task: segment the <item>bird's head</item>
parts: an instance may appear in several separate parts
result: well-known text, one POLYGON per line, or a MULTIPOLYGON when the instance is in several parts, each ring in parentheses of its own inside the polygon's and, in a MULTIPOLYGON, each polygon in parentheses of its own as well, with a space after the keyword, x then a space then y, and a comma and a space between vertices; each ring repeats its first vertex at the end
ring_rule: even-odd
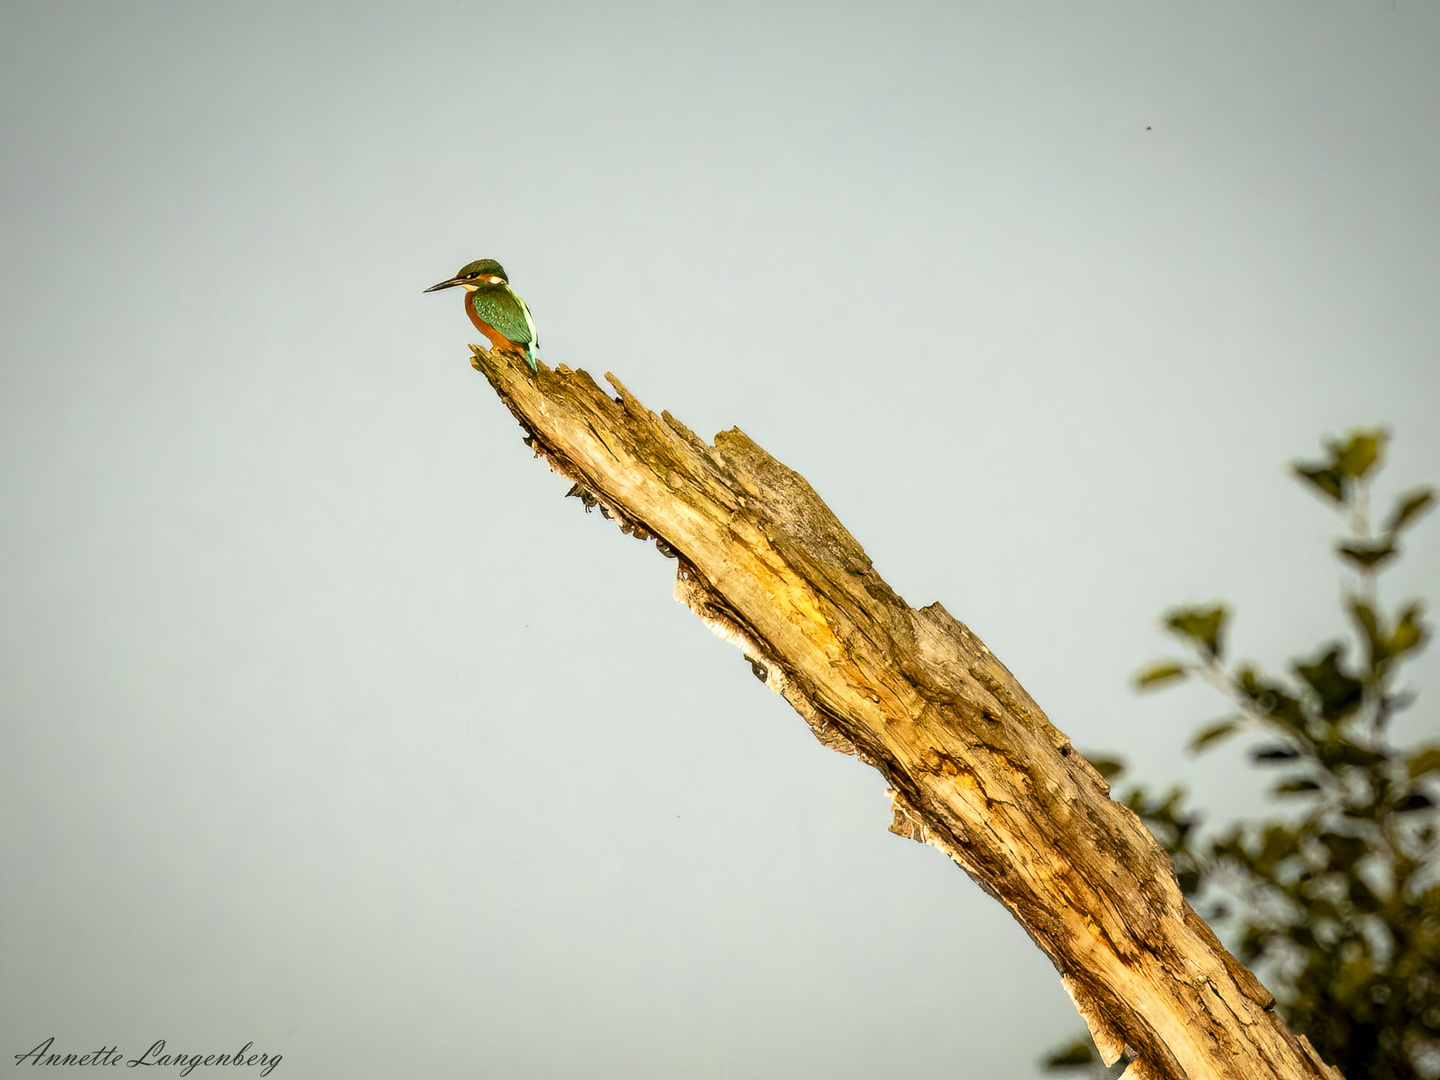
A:
POLYGON ((467 264, 452 278, 441 282, 425 290, 429 292, 457 286, 461 286, 473 291, 485 285, 508 284, 508 278, 501 264, 493 259, 482 259, 467 264))

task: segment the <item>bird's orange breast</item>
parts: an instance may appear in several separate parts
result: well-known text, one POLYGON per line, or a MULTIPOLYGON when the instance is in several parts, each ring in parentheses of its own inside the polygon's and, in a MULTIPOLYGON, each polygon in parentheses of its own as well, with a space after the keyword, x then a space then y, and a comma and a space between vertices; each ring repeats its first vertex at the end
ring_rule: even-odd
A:
POLYGON ((514 343, 483 320, 479 316, 472 301, 474 295, 467 289, 464 296, 465 311, 471 322, 489 341, 492 349, 503 345, 514 346, 514 343))

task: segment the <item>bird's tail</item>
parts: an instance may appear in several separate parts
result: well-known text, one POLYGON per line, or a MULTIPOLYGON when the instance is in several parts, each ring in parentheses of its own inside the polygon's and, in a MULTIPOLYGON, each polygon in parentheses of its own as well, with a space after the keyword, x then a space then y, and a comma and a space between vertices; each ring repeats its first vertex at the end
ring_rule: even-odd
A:
POLYGON ((538 373, 538 363, 536 358, 535 347, 535 343, 527 343, 524 347, 526 361, 532 372, 538 373))

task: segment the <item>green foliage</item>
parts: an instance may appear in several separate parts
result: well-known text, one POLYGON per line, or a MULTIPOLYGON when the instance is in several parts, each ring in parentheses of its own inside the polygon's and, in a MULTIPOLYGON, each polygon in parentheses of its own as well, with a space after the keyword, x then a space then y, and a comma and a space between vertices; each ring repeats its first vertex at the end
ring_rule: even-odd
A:
POLYGON ((1091 1041, 1087 1039, 1078 1039, 1062 1048, 1053 1052, 1047 1057, 1046 1062, 1047 1067, 1055 1069, 1089 1065, 1095 1060, 1095 1054, 1091 1041))
MULTIPOLYGON (((1156 661, 1136 677, 1141 690, 1201 677, 1229 696, 1238 711, 1199 730, 1188 746, 1199 753, 1242 731, 1261 736, 1248 752, 1254 766, 1278 772, 1269 790, 1287 809, 1280 819, 1233 824, 1219 834, 1200 834, 1201 815, 1184 807, 1184 791, 1175 787, 1158 796, 1137 785, 1122 796, 1169 852, 1183 891, 1275 992, 1284 1018, 1350 1080, 1419 1080, 1440 1075, 1440 799, 1440 741, 1402 749, 1388 741, 1388 724, 1415 696, 1396 687, 1397 669, 1423 647, 1431 633, 1418 600, 1388 614, 1378 600, 1378 576, 1399 558, 1399 536, 1435 504, 1434 492, 1426 487, 1400 496, 1376 533, 1369 517, 1369 481, 1382 464, 1388 432, 1365 429, 1325 442, 1326 460, 1296 464, 1292 470, 1345 517, 1349 532, 1334 548, 1350 578, 1344 604, 1356 641, 1331 640, 1292 664, 1291 676, 1270 676, 1249 663, 1227 664, 1224 637, 1228 612, 1223 605, 1172 610, 1164 624, 1191 649, 1194 659, 1156 661)), ((1071 1068, 1099 1060, 1085 1040, 1047 1058, 1048 1068, 1071 1068)), ((1124 770, 1119 760, 1106 760, 1107 777, 1124 770)))
POLYGON ((1370 469, 1382 460, 1384 449, 1389 439, 1389 432, 1382 430, 1360 430, 1350 434, 1349 441, 1342 443, 1333 439, 1326 439, 1324 445, 1330 456, 1328 461, 1317 463, 1293 463, 1292 470, 1299 478, 1309 483, 1332 502, 1348 509, 1355 504, 1354 494, 1356 482, 1364 480, 1370 469))
POLYGON ((1241 718, 1233 717, 1214 722, 1200 729, 1192 738, 1187 748, 1193 753, 1199 752, 1227 738, 1239 730, 1243 722, 1241 718))
POLYGON ((1172 611, 1166 618, 1166 626, 1189 644, 1198 648, 1207 659, 1218 659, 1223 653, 1223 637, 1228 611, 1223 604, 1208 608, 1189 608, 1172 611))
POLYGON ((1156 661, 1140 672, 1135 678, 1136 688, 1143 690, 1157 688, 1168 683, 1186 678, 1190 672, 1187 665, 1171 661, 1156 661))

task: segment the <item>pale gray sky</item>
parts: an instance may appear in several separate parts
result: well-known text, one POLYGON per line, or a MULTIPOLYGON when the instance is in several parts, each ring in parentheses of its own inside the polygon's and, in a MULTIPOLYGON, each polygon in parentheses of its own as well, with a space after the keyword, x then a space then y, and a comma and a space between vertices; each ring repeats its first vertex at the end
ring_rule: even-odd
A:
MULTIPOLYGON (((1174 601, 1236 600, 1238 648, 1274 665, 1339 629, 1328 514, 1284 474, 1325 433, 1382 421, 1395 427, 1389 490, 1440 477, 1440 6, 1411 0, 1172 3, 43 3, 0 5, 3 245, 0 338, 0 1077, 34 1044, 223 1052, 246 1042, 285 1055, 276 1077, 585 1080, 1033 1077, 1037 1055, 1079 1028, 1054 972, 1007 915, 935 851, 893 837, 880 777, 821 746, 734 652, 671 600, 672 564, 567 499, 467 360, 473 333, 455 295, 420 292, 478 256, 499 257, 535 313, 547 362, 616 373, 641 400, 707 434, 735 424, 810 480, 912 605, 940 600, 988 642, 1078 746, 1123 750, 1150 781, 1184 778, 1224 813, 1259 805, 1238 750, 1191 762, 1180 745, 1222 706, 1200 692, 1134 699, 1127 678, 1165 648, 1155 617, 1174 601)), ((1390 595, 1440 595, 1440 528, 1418 528, 1390 595)), ((1434 650, 1412 676, 1432 697, 1440 682, 1434 650)))

